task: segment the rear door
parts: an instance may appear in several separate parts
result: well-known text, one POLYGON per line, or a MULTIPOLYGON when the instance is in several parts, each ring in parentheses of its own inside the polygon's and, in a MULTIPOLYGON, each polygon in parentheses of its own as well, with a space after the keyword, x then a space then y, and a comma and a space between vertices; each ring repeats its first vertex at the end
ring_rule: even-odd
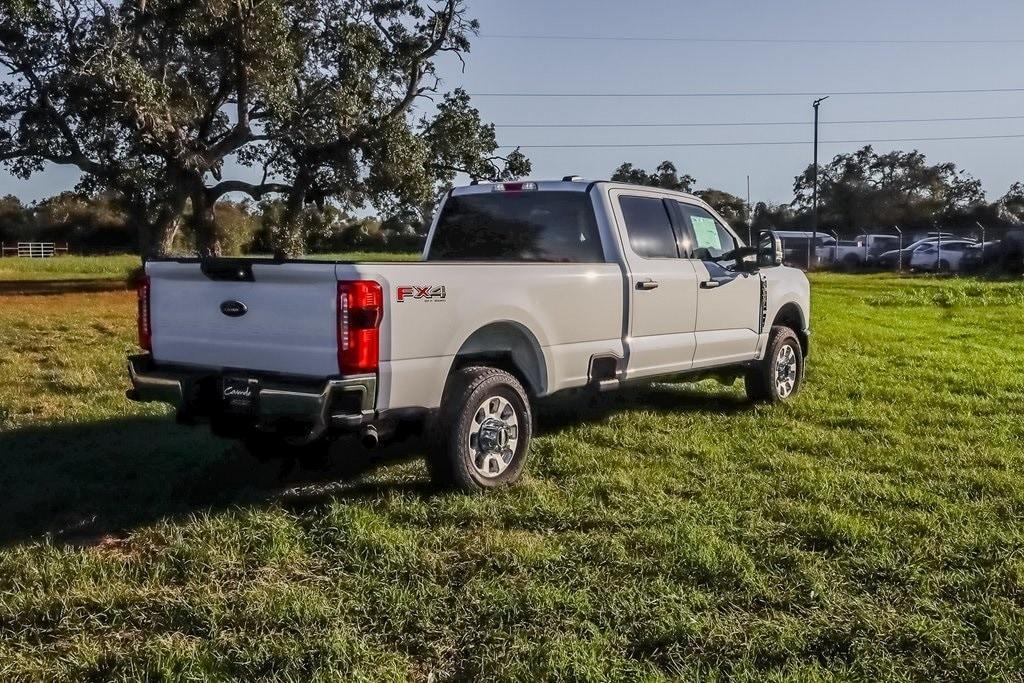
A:
POLYGON ((743 245, 742 241, 721 221, 699 205, 675 200, 672 207, 679 213, 687 232, 686 255, 695 270, 698 282, 695 333, 696 348, 693 361, 693 368, 718 366, 749 360, 755 357, 759 338, 761 295, 761 280, 759 275, 739 272, 734 269, 735 261, 729 257, 730 252, 743 245))
POLYGON ((153 355, 156 362, 224 369, 234 368, 276 373, 322 377, 338 375, 336 315, 337 282, 334 263, 284 263, 256 262, 244 259, 226 259, 203 268, 198 262, 151 261, 145 266, 151 283, 151 315, 153 334, 153 355))
POLYGON ((634 378, 682 371, 691 368, 695 345, 694 328, 696 313, 696 273, 692 263, 679 257, 679 232, 672 219, 667 201, 657 194, 636 190, 612 190, 610 197, 629 273, 629 309, 626 378, 634 378))

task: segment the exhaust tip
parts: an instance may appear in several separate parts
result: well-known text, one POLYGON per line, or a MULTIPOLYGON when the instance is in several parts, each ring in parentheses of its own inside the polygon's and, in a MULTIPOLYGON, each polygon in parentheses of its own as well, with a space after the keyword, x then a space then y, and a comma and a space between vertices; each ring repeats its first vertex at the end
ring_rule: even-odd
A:
POLYGON ((376 427, 372 425, 368 425, 361 430, 360 437, 360 441, 363 447, 369 450, 375 449, 379 444, 379 435, 376 427))

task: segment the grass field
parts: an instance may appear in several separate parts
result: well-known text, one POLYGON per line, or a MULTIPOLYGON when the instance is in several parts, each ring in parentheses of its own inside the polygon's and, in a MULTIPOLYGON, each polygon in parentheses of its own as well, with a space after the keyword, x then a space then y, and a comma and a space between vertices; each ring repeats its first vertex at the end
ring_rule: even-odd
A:
POLYGON ((325 680, 820 679, 1018 680, 1024 664, 1024 284, 820 274, 814 278, 813 347, 805 392, 788 406, 751 407, 739 387, 655 385, 586 405, 554 405, 542 412, 527 479, 513 489, 481 497, 441 494, 429 488, 416 444, 393 447, 374 460, 350 443, 339 444, 330 472, 293 474, 280 483, 272 470, 252 466, 232 444, 175 424, 165 410, 127 403, 122 358, 133 348, 134 300, 130 292, 0 298, 0 680, 225 679, 325 680))
POLYGON ((139 256, 130 254, 107 256, 79 256, 71 255, 42 259, 8 257, 0 259, 0 281, 71 280, 96 279, 126 279, 140 264, 139 256))
MULTIPOLYGON (((43 259, 15 258, 16 257, 0 258, 0 281, 82 280, 95 279, 126 280, 140 265, 140 259, 137 255, 127 254, 106 256, 78 256, 72 255, 43 259)), ((344 252, 346 253, 314 255, 309 258, 366 261, 378 261, 409 260, 418 258, 419 254, 409 254, 377 252, 344 252)))

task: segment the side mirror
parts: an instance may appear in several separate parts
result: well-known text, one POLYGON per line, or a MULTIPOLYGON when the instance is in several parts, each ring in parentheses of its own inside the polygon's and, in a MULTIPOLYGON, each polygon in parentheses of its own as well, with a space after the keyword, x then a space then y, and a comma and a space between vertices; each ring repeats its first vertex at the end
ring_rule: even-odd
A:
POLYGON ((781 240, 773 231, 760 231, 758 239, 757 261, 759 265, 763 267, 770 267, 783 265, 783 250, 781 240))
POLYGON ((757 273, 761 267, 759 249, 754 247, 742 247, 735 250, 734 255, 735 264, 734 269, 739 272, 750 273, 757 273))

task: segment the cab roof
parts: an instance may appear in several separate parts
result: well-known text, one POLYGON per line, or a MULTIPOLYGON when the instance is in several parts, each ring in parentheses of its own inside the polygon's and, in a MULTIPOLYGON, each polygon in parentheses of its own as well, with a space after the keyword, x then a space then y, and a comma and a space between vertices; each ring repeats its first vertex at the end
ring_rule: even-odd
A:
POLYGON ((561 180, 530 180, 490 183, 479 183, 453 188, 451 195, 456 196, 502 192, 552 191, 587 192, 593 187, 597 185, 611 189, 619 188, 626 189, 640 189, 656 191, 700 201, 694 194, 637 184, 600 180, 589 180, 576 176, 568 176, 561 180))

